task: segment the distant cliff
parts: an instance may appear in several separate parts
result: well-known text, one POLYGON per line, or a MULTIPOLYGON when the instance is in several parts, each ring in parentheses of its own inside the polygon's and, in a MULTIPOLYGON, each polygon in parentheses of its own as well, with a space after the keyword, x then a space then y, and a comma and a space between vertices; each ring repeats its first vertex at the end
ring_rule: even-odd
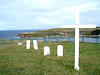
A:
MULTIPOLYGON (((43 30, 32 32, 25 33, 21 33, 17 36, 19 37, 24 38, 39 37, 48 37, 61 36, 74 36, 75 34, 75 29, 70 29, 60 28, 57 28, 53 29, 43 30)), ((96 30, 100 30, 100 28, 95 28, 91 29, 80 29, 80 35, 84 36, 91 35, 91 31, 92 32, 96 30)), ((95 35, 95 34, 94 33, 94 35, 95 35)))

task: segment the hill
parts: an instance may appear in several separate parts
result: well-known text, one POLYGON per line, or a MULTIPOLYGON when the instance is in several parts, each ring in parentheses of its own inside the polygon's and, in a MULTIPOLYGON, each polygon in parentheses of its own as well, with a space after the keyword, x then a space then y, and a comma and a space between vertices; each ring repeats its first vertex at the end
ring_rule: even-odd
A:
MULTIPOLYGON (((44 37, 49 36, 47 37, 60 36, 74 36, 75 34, 75 29, 71 29, 61 28, 53 28, 55 29, 42 30, 33 32, 25 33, 20 33, 19 36, 23 38, 25 38, 28 37, 26 38, 31 37, 44 37)), ((88 29, 80 29, 80 35, 91 35, 91 32, 96 30, 100 30, 100 28, 94 28, 90 29, 86 28, 88 29)))

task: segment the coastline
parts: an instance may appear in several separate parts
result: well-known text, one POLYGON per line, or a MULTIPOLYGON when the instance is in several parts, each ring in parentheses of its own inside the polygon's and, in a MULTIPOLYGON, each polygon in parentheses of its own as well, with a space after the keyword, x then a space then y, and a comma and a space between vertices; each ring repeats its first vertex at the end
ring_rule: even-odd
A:
MULTIPOLYGON (((41 37, 51 37, 64 36, 75 36, 75 29, 71 29, 59 28, 53 28, 55 29, 41 30, 33 32, 23 33, 19 33, 17 37, 24 38, 28 38, 41 37)), ((93 35, 90 33, 96 30, 100 30, 100 28, 94 28, 90 29, 86 28, 88 29, 80 29, 80 36, 91 37, 100 37, 97 35, 93 35)))

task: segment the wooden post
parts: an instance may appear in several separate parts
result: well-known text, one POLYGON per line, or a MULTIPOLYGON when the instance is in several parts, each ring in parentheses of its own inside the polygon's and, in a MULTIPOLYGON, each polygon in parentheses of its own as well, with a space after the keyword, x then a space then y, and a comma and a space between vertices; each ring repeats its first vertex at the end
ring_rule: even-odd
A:
POLYGON ((2 44, 4 44, 4 40, 2 40, 2 44))
POLYGON ((84 37, 82 37, 82 43, 84 43, 84 37))
POLYGON ((57 44, 58 42, 58 35, 57 37, 57 44))
POLYGON ((75 28, 75 67, 73 67, 77 70, 79 70, 79 28, 75 28))
POLYGON ((97 46, 98 44, 98 38, 96 38, 97 40, 97 46))
POLYGON ((11 43, 12 45, 12 41, 11 39, 11 43))
POLYGON ((44 37, 44 43, 46 43, 46 37, 44 37))
POLYGON ((70 35, 69 37, 69 44, 70 42, 70 35))
POLYGON ((33 40, 35 39, 32 39, 32 43, 33 45, 33 40))
POLYGON ((22 42, 22 39, 20 39, 20 42, 22 42))

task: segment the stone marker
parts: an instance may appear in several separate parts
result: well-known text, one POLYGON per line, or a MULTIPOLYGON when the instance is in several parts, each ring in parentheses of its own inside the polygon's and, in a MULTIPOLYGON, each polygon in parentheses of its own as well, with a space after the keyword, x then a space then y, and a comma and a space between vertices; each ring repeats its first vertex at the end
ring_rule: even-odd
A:
POLYGON ((50 48, 47 46, 45 46, 44 49, 44 57, 46 55, 50 55, 50 48))
POLYGON ((38 50, 37 40, 33 40, 33 45, 35 50, 38 50))
POLYGON ((30 49, 30 40, 27 40, 26 43, 26 49, 30 49))
POLYGON ((18 45, 22 45, 22 42, 19 42, 18 45))
POLYGON ((57 56, 63 56, 63 46, 62 45, 58 45, 57 48, 57 56))

